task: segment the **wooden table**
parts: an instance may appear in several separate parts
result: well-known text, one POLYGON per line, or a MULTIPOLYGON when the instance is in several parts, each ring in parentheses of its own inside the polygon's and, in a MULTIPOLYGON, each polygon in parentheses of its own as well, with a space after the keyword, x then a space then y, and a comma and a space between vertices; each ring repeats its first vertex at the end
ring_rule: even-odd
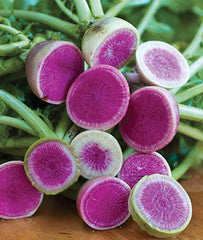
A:
MULTIPOLYGON (((0 223, 0 240, 74 240, 152 240, 156 238, 148 236, 145 232, 141 231, 135 222, 131 219, 126 222, 123 226, 117 229, 102 231, 95 231, 86 226, 81 220, 78 215, 74 203, 59 195, 57 196, 46 197, 42 205, 38 211, 33 217, 24 219, 14 220, 5 220, 0 223)), ((182 184, 188 192, 191 198, 193 206, 193 217, 191 222, 187 229, 180 235, 175 240, 203 240, 203 169, 197 169, 189 172, 192 178, 181 181, 182 184)))

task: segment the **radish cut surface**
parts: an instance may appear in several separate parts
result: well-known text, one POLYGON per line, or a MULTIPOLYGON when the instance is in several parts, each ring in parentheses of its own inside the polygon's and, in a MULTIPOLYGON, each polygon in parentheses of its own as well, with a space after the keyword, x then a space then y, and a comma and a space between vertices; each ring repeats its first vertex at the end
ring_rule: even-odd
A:
POLYGON ((131 97, 127 113, 123 119, 120 124, 120 130, 123 137, 127 144, 131 147, 140 152, 147 153, 156 151, 161 149, 167 145, 173 138, 176 134, 179 122, 179 113, 178 106, 173 96, 170 92, 163 88, 157 87, 145 87, 134 92, 131 97))
POLYGON ((166 175, 171 176, 171 171, 169 166, 166 160, 161 154, 154 152, 152 153, 145 154, 141 153, 134 153, 127 157, 124 162, 120 171, 118 177, 124 181, 132 188, 133 188, 136 183, 143 177, 147 175, 158 174, 166 175))
POLYGON ((179 87, 185 84, 189 79, 189 66, 187 62, 181 53, 175 48, 169 44, 164 42, 158 41, 149 41, 141 44, 138 48, 136 52, 136 63, 138 71, 141 77, 147 84, 160 86, 166 88, 174 88, 179 87))
POLYGON ((30 52, 27 58, 26 63, 26 74, 28 82, 33 92, 41 99, 47 102, 54 104, 59 104, 65 101, 67 93, 70 87, 73 82, 84 69, 84 66, 81 52, 75 45, 69 42, 63 41, 45 41, 45 42, 37 44, 30 52))
POLYGON ((43 194, 36 189, 27 178, 24 170, 23 161, 12 161, 0 165, 0 218, 5 219, 14 219, 28 217, 33 215, 37 210, 41 203, 43 198, 43 194))
POLYGON ((117 141, 112 135, 105 132, 100 131, 96 130, 90 130, 81 133, 74 138, 71 144, 73 147, 77 155, 80 162, 81 175, 85 178, 90 179, 106 175, 111 176, 116 176, 120 170, 122 165, 123 160, 121 147, 117 141))
POLYGON ((192 208, 190 199, 188 195, 180 184, 171 177, 157 174, 152 175, 143 177, 134 187, 131 193, 130 199, 129 201, 130 211, 133 218, 143 230, 148 232, 148 234, 158 237, 162 238, 175 236, 184 230, 190 222, 192 213, 192 208))
POLYGON ((63 191, 76 182, 79 176, 79 163, 77 158, 71 146, 70 146, 61 140, 55 139, 49 139, 45 138, 38 141, 31 146, 28 150, 25 156, 25 170, 28 177, 34 186, 42 192, 46 194, 56 194, 63 191))
POLYGON ((122 67, 133 58, 137 47, 139 43, 139 35, 137 30, 134 26, 122 19, 118 18, 104 18, 98 20, 90 26, 90 27, 86 32, 83 38, 82 43, 82 50, 84 57, 90 67, 101 64, 105 64, 110 65, 117 68, 121 68, 122 67))
POLYGON ((130 193, 130 187, 126 183, 121 180, 117 178, 108 176, 104 176, 90 180, 86 183, 83 186, 80 190, 77 199, 77 205, 78 211, 81 217, 87 225, 94 229, 102 230, 114 228, 119 226, 125 222, 129 218, 128 201, 130 193))
POLYGON ((68 113, 72 121, 77 125, 81 127, 86 129, 90 129, 107 130, 113 127, 122 120, 127 110, 129 102, 130 94, 128 85, 126 80, 122 74, 115 68, 107 65, 99 65, 88 70, 83 73, 75 80, 70 89, 67 96, 66 105, 68 113))

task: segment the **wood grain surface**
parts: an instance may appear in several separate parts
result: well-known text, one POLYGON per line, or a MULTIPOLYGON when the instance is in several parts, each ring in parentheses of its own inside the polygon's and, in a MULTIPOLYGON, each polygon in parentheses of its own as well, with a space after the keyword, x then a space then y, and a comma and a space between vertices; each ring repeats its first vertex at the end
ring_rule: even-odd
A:
MULTIPOLYGON (((79 217, 74 203, 59 195, 57 196, 46 197, 42 205, 36 214, 32 217, 24 219, 12 220, 4 220, 0 222, 0 240, 150 240, 157 239, 147 235, 145 232, 141 231, 135 222, 130 218, 124 225, 117 229, 101 231, 95 231, 86 226, 79 217)), ((175 239, 180 240, 203 240, 203 169, 196 169, 189 172, 191 178, 180 181, 188 192, 191 198, 193 206, 193 217, 191 222, 187 229, 175 239)))

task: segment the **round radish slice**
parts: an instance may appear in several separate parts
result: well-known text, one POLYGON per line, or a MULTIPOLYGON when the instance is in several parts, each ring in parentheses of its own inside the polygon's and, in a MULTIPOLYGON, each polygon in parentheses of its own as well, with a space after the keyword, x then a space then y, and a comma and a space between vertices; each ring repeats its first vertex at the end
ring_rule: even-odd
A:
POLYGON ((113 127, 118 123, 119 123, 124 116, 127 110, 130 96, 129 88, 126 80, 122 74, 115 68, 107 65, 100 65, 90 69, 83 73, 75 80, 70 89, 68 93, 66 103, 68 114, 73 122, 79 126, 86 129, 90 129, 107 130, 113 127))
POLYGON ((104 176, 90 180, 86 183, 83 186, 80 190, 77 199, 77 205, 78 211, 81 217, 85 223, 89 226, 94 229, 100 230, 111 229, 119 226, 125 222, 130 216, 128 208, 128 201, 130 193, 130 187, 126 183, 121 180, 117 178, 108 176, 104 176))
POLYGON ((129 209, 131 214, 133 218, 144 231, 153 236, 161 238, 171 237, 175 236, 180 233, 186 228, 189 223, 191 219, 192 213, 192 208, 190 198, 180 184, 171 177, 157 174, 152 175, 143 177, 134 187, 131 193, 129 201, 129 209))
POLYGON ((84 65, 81 52, 75 45, 69 42, 63 41, 45 41, 45 42, 37 44, 30 52, 27 58, 26 63, 26 74, 28 82, 34 94, 44 101, 54 104, 59 104, 65 101, 68 90, 75 79, 82 73, 84 69, 84 65))
POLYGON ((138 48, 136 52, 136 63, 138 71, 143 81, 150 85, 155 85, 160 86, 166 88, 174 88, 179 87, 185 84, 189 79, 189 66, 187 62, 181 53, 175 48, 168 44, 164 42, 158 41, 149 41, 141 44, 138 48))
POLYGON ((131 97, 127 113, 123 119, 120 124, 120 130, 123 137, 127 144, 131 147, 140 152, 147 153, 156 151, 161 149, 167 145, 173 138, 176 134, 179 122, 179 113, 178 106, 173 96, 170 92, 163 88, 157 87, 145 87, 134 92, 131 97))
POLYGON ((71 146, 62 140, 45 138, 38 141, 32 145, 28 150, 25 156, 25 170, 28 177, 34 186, 42 192, 48 195, 53 195, 59 193, 63 191, 76 182, 78 178, 80 173, 79 168, 79 163, 77 158, 71 146))
POLYGON ((133 188, 136 183, 143 177, 147 175, 158 174, 166 175, 171 176, 171 171, 169 166, 165 158, 160 154, 156 152, 146 154, 140 153, 134 153, 128 156, 125 160, 119 173, 118 177, 124 181, 132 188, 133 188))
POLYGON ((106 175, 111 176, 116 176, 120 170, 122 165, 123 160, 121 147, 117 141, 112 135, 105 132, 100 131, 96 130, 90 130, 81 133, 74 138, 71 144, 73 147, 77 155, 80 162, 81 175, 85 178, 90 179, 106 175))
POLYGON ((43 194, 39 192, 36 188, 32 186, 31 182, 27 178, 24 170, 23 161, 11 161, 0 165, 0 205, 0 218, 5 219, 14 219, 27 217, 31 216, 36 212, 39 207, 41 203, 43 198, 43 194))
POLYGON ((122 67, 133 58, 136 49, 139 43, 139 35, 137 30, 134 26, 120 18, 104 18, 98 20, 90 26, 90 27, 86 32, 83 38, 82 43, 82 51, 85 59, 89 66, 93 66, 101 64, 105 64, 110 65, 117 68, 121 68, 122 67))

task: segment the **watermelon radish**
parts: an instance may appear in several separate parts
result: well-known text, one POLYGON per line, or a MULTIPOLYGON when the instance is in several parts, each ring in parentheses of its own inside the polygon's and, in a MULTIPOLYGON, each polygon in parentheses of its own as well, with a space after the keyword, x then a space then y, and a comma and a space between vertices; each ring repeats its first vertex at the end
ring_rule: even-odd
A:
POLYGON ((98 65, 86 71, 79 76, 74 82, 70 88, 67 96, 66 105, 69 116, 74 123, 79 126, 83 128, 88 129, 107 130, 113 127, 122 120, 127 110, 129 102, 130 94, 128 85, 126 80, 122 74, 115 68, 111 66, 105 65, 98 65))
POLYGON ((157 174, 161 174, 171 176, 171 171, 169 166, 165 158, 160 154, 156 152, 146 154, 140 153, 134 153, 130 155, 126 158, 118 175, 118 177, 124 181, 132 188, 133 188, 136 183, 143 177, 147 175, 157 174))
POLYGON ((153 236, 160 238, 166 238, 175 236, 182 232, 186 228, 189 223, 191 219, 192 213, 192 208, 190 199, 188 195, 180 184, 171 177, 157 174, 152 175, 144 177, 136 184, 132 190, 129 201, 129 209, 131 214, 133 218, 144 231, 153 236))
POLYGON ((25 161, 25 169, 27 176, 35 187, 40 191, 48 195, 52 195, 57 194, 63 191, 76 182, 78 178, 80 173, 79 168, 79 163, 74 151, 71 146, 70 146, 64 141, 57 139, 43 138, 32 144, 26 153, 24 163, 25 161))
POLYGON ((176 88, 181 86, 185 84, 189 79, 190 72, 189 71, 189 66, 183 55, 175 48, 169 44, 159 41, 148 41, 141 44, 138 48, 136 52, 136 65, 139 73, 143 81, 150 85, 155 85, 160 86, 166 88, 176 88))
POLYGON ((134 26, 122 19, 118 18, 104 18, 98 20, 90 26, 88 30, 86 31, 84 36, 82 40, 82 50, 84 57, 85 61, 87 62, 90 67, 101 64, 105 64, 110 65, 117 68, 121 68, 132 59, 135 53, 137 47, 139 43, 139 35, 137 30, 134 26))
POLYGON ((39 192, 36 188, 32 186, 31 182, 27 178, 24 170, 23 161, 10 161, 0 165, 0 181, 1 185, 0 188, 0 218, 5 219, 14 219, 27 217, 31 216, 36 212, 40 205, 43 199, 43 194, 39 192))
POLYGON ((89 130, 81 133, 74 138, 71 144, 75 151, 77 155, 80 162, 81 176, 87 179, 90 179, 106 175, 111 176, 116 176, 121 168, 123 160, 121 147, 116 139, 110 134, 102 131, 94 130, 89 130))
POLYGON ((119 226, 125 222, 130 216, 128 208, 128 201, 130 194, 130 187, 123 181, 117 178, 109 176, 104 176, 102 177, 96 178, 88 181, 83 185, 78 194, 77 201, 77 208, 80 215, 84 222, 89 226, 94 229, 100 230, 111 229, 119 226))
POLYGON ((55 104, 59 104, 65 101, 68 90, 73 82, 84 69, 84 66, 81 52, 75 45, 69 42, 63 41, 46 41, 36 45, 30 52, 26 60, 26 74, 28 82, 32 90, 36 96, 45 101, 49 103, 55 104))
POLYGON ((120 124, 120 129, 122 136, 128 145, 138 151, 144 153, 153 152, 163 148, 171 141, 176 134, 179 122, 179 113, 178 106, 173 96, 170 92, 163 88, 153 86, 151 87, 145 87, 138 90, 133 93, 131 97, 127 113, 124 118, 120 124))

